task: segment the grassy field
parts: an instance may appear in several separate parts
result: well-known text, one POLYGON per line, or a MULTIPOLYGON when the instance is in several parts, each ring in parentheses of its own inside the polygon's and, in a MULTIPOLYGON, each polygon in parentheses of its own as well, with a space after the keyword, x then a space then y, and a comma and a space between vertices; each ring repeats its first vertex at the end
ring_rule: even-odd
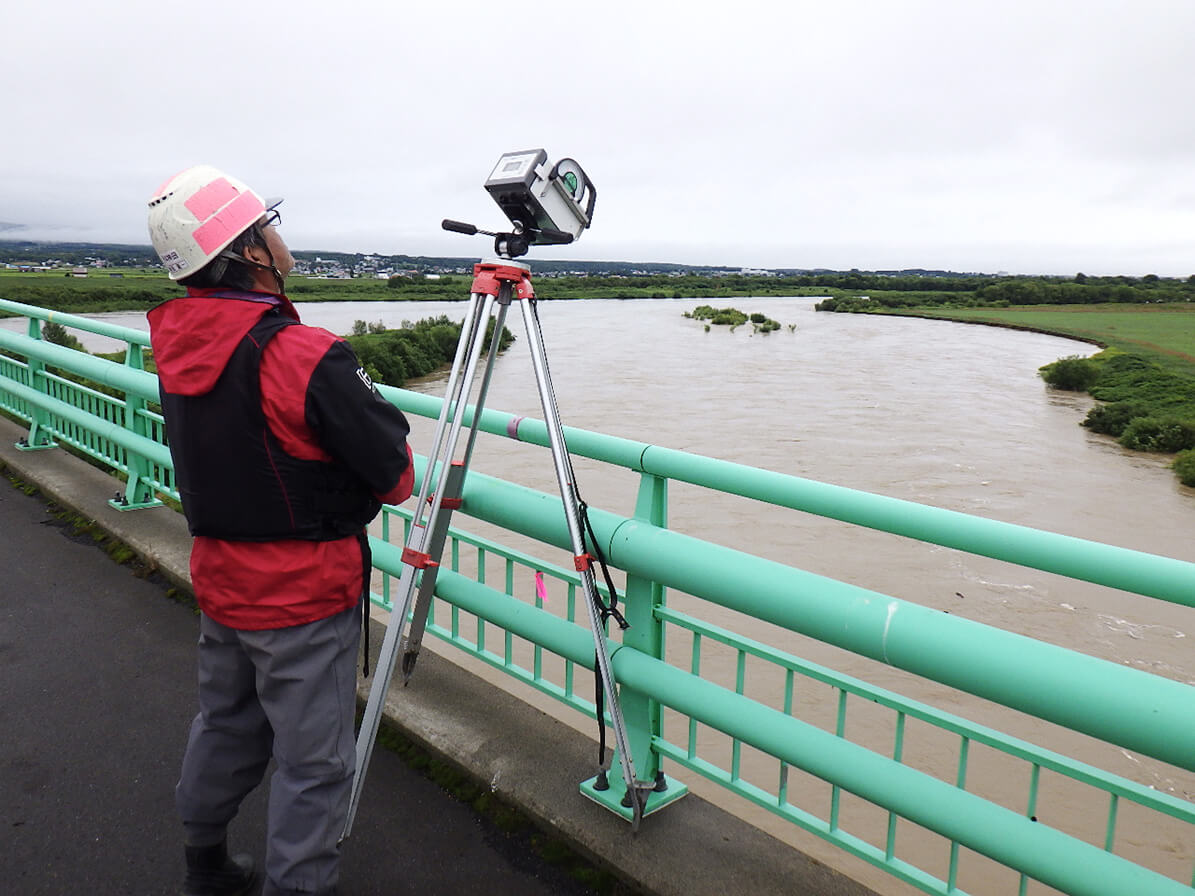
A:
POLYGON ((1140 304, 1067 306, 1042 306, 902 311, 898 313, 1029 329, 1072 337, 1146 357, 1163 367, 1175 372, 1195 377, 1195 303, 1145 305, 1140 304))

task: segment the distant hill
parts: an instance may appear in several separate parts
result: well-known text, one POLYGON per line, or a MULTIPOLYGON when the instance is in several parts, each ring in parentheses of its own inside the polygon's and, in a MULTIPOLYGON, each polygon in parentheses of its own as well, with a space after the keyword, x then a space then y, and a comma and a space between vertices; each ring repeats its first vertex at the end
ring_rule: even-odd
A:
POLYGON ((82 265, 94 260, 101 260, 107 265, 131 267, 157 266, 159 262, 151 247, 147 245, 72 243, 0 239, 0 263, 44 264, 48 262, 55 262, 66 265, 82 265))
MULTIPOLYGON (((0 263, 83 265, 99 260, 107 265, 127 267, 155 267, 160 263, 151 246, 143 245, 56 242, 0 239, 0 263)), ((440 270, 469 269, 479 259, 477 255, 445 257, 351 253, 317 250, 291 250, 296 260, 312 264, 318 259, 339 264, 347 269, 360 269, 369 261, 370 268, 387 268, 395 270, 440 270)), ((578 272, 592 274, 605 274, 710 272, 722 270, 738 270, 724 267, 639 262, 532 259, 536 270, 542 272, 578 272)))
MULTIPOLYGON (((53 263, 66 266, 87 265, 98 260, 109 266, 157 268, 160 262, 150 245, 90 243, 70 243, 0 239, 0 263, 42 264, 53 263)), ((347 270, 441 271, 470 270, 479 255, 452 257, 368 254, 313 250, 291 250, 296 260, 313 267, 317 259, 339 265, 347 270)), ((635 274, 708 274, 739 272, 743 268, 724 265, 689 265, 661 262, 567 260, 531 258, 535 272, 547 274, 576 273, 592 275, 625 276, 635 274)), ((844 272, 827 269, 775 268, 766 270, 752 269, 752 273, 773 273, 781 276, 831 274, 869 273, 889 277, 968 277, 989 275, 920 269, 863 272, 857 271, 844 272)))

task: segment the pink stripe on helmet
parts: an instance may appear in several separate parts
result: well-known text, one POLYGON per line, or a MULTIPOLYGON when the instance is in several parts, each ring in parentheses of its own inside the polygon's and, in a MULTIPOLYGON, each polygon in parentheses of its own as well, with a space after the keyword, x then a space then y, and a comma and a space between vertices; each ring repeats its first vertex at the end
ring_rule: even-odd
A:
POLYGON ((232 201, 194 231, 193 238, 202 251, 209 256, 217 251, 251 226, 263 213, 265 209, 260 200, 252 192, 245 192, 240 194, 232 201))
POLYGON ((184 204, 200 222, 204 222, 239 195, 239 191, 226 179, 222 177, 209 183, 189 197, 184 204))

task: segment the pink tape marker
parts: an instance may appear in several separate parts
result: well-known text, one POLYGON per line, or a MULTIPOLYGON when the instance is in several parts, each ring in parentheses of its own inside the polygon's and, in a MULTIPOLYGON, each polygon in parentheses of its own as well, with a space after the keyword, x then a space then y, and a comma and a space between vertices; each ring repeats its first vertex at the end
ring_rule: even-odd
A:
POLYGON ((535 576, 535 590, 537 599, 546 603, 548 600, 548 595, 542 571, 536 571, 535 576))

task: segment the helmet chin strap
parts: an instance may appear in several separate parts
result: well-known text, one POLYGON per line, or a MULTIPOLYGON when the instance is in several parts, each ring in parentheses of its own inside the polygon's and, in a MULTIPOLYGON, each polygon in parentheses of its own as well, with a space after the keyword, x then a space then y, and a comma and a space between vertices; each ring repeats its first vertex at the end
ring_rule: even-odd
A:
POLYGON ((269 264, 263 264, 254 260, 226 249, 219 254, 220 257, 262 270, 271 272, 276 282, 278 294, 284 294, 284 277, 276 266, 272 253, 267 245, 260 246, 265 250, 270 262, 269 264))

